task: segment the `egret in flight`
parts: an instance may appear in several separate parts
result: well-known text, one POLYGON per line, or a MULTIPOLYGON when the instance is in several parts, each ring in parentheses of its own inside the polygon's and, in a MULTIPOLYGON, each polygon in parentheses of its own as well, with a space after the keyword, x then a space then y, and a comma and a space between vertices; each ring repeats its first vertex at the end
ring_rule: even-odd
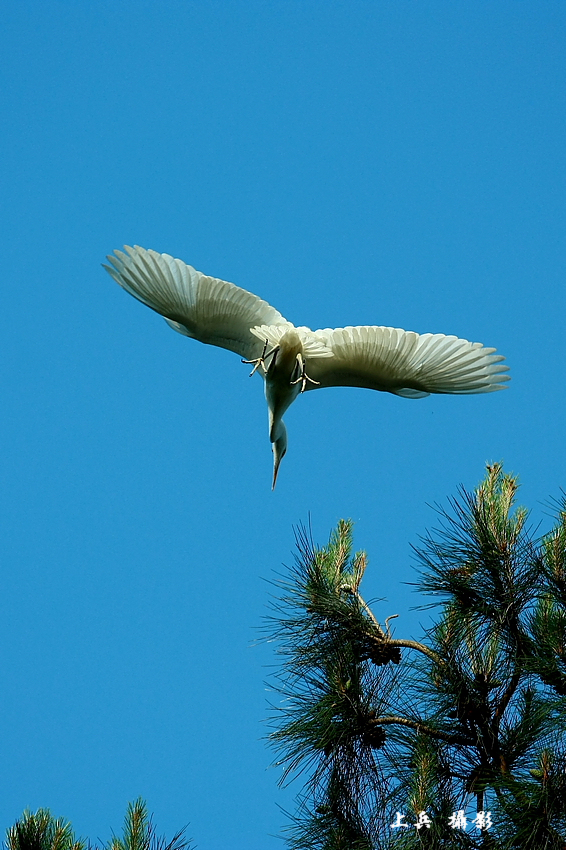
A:
POLYGON ((257 296, 231 283, 202 274, 179 259, 137 246, 125 246, 125 252, 117 250, 107 258, 111 265, 105 267, 118 284, 137 299, 161 315, 175 331, 204 343, 220 346, 236 353, 264 378, 269 420, 269 434, 274 456, 272 490, 276 483, 280 463, 287 450, 287 435, 282 416, 300 393, 325 387, 350 386, 385 391, 410 399, 422 398, 432 393, 470 394, 491 392, 505 387, 507 366, 501 364, 503 357, 494 353, 495 349, 452 336, 428 333, 420 335, 412 331, 380 326, 363 326, 316 330, 293 326, 274 308, 257 296))

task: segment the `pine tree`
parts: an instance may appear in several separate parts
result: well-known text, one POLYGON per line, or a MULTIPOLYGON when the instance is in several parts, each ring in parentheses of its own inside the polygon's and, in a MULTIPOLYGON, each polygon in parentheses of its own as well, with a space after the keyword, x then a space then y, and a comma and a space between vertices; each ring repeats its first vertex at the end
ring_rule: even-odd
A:
MULTIPOLYGON (((75 839, 71 823, 61 818, 55 818, 48 809, 40 809, 36 812, 25 811, 20 819, 8 830, 6 843, 8 850, 99 850, 96 846, 82 839, 75 839)), ((140 798, 128 806, 125 818, 122 837, 114 836, 101 850, 190 850, 190 842, 184 838, 184 830, 179 831, 171 841, 157 836, 152 820, 149 816, 145 802, 140 798)))
POLYGON ((514 506, 518 482, 495 463, 474 493, 462 490, 441 515, 441 527, 426 537, 416 551, 420 572, 417 590, 433 597, 432 605, 440 608, 436 622, 419 641, 396 638, 391 632, 389 620, 380 625, 359 591, 367 560, 364 552, 353 553, 352 522, 340 521, 327 546, 318 550, 304 528, 297 533, 298 557, 288 577, 278 582, 280 594, 269 626, 284 658, 276 686, 285 699, 275 708, 273 740, 284 768, 282 781, 302 771, 307 779, 289 830, 289 846, 295 850, 411 850, 415 848, 492 848, 496 850, 563 850, 566 846, 566 502, 558 505, 555 528, 539 540, 527 526, 527 511, 514 506))

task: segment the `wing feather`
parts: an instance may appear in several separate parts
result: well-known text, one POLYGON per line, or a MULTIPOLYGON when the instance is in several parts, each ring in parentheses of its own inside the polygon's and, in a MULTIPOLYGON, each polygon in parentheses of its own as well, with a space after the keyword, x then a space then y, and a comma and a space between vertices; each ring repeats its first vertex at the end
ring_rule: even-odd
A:
POLYGON ((161 315, 175 331, 200 341, 228 349, 247 359, 258 357, 262 350, 262 342, 250 331, 255 326, 288 324, 279 312, 257 296, 231 283, 204 275, 182 261, 171 256, 142 248, 125 246, 125 252, 117 250, 107 258, 111 265, 104 266, 117 283, 133 296, 161 315))
MULTIPOLYGON (((360 326, 313 331, 314 335, 333 353, 333 357, 308 361, 308 374, 320 387, 339 386, 353 386, 385 391, 409 398, 420 398, 432 393, 464 394, 489 392, 505 388, 507 366, 502 365, 503 357, 494 353, 495 349, 452 336, 440 334, 419 334, 401 329, 375 326, 360 326)), ((318 385, 309 383, 305 389, 316 389, 318 385)))

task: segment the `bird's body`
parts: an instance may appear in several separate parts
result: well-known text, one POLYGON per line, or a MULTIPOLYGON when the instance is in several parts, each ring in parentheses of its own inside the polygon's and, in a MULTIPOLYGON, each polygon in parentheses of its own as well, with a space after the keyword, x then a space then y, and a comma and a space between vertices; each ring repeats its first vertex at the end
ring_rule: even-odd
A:
POLYGON ((274 454, 273 488, 276 481, 279 465, 287 447, 286 429, 282 419, 284 413, 301 392, 328 386, 355 386, 385 391, 408 398, 420 398, 433 393, 471 394, 489 392, 504 388, 507 368, 495 349, 444 334, 423 334, 380 326, 364 326, 317 330, 294 326, 265 301, 233 284, 204 275, 173 256, 126 245, 126 253, 119 251, 108 257, 111 265, 105 267, 115 280, 133 296, 163 316, 172 328, 183 335, 236 352, 264 378, 269 415, 269 435, 274 454))
POLYGON ((272 354, 265 375, 265 392, 269 410, 270 419, 269 423, 270 433, 270 440, 274 441, 274 434, 277 423, 301 391, 300 378, 300 367, 302 355, 302 346, 298 335, 293 331, 287 331, 282 337, 278 347, 272 354))
POLYGON ((265 372, 265 393, 268 406, 269 420, 269 438, 273 445, 274 461, 274 466, 272 490, 275 486, 280 462, 287 449, 287 433, 282 417, 285 412, 301 392, 302 351, 303 347, 297 332, 293 329, 285 332, 270 356, 270 361, 265 372))

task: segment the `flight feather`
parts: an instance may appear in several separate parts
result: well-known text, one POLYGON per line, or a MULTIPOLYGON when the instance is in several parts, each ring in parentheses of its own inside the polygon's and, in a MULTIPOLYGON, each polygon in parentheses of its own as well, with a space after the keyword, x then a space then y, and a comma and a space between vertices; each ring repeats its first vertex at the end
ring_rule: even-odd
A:
POLYGON ((179 333, 206 343, 229 349, 248 359, 261 356, 262 342, 250 331, 254 326, 287 324, 282 315, 274 308, 257 296, 231 283, 202 274, 179 259, 137 246, 133 247, 125 246, 125 252, 118 250, 108 257, 110 264, 104 266, 117 283, 137 299, 163 316, 171 327, 179 333))
POLYGON ((309 383, 306 389, 335 386, 353 386, 385 391, 409 398, 420 398, 432 393, 471 394, 489 392, 503 388, 508 377, 505 373, 509 367, 502 365, 503 356, 494 354, 495 349, 452 336, 440 334, 419 334, 401 329, 377 326, 361 326, 314 331, 314 335, 332 352, 333 357, 309 362, 309 377, 318 383, 309 383))

